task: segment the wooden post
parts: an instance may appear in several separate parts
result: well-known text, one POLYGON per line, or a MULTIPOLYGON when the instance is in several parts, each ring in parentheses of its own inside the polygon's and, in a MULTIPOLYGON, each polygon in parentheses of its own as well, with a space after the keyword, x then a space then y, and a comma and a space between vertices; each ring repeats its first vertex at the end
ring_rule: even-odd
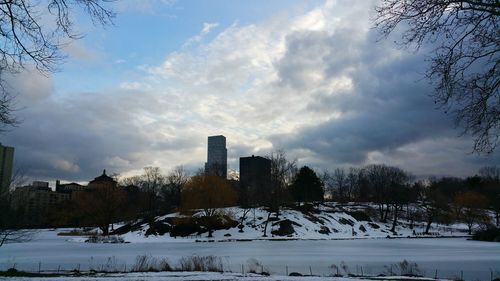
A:
POLYGON ((38 273, 42 272, 41 271, 41 261, 39 261, 38 266, 38 273))
POLYGON ((435 271, 435 275, 434 279, 437 279, 438 277, 438 273, 437 268, 435 271))
POLYGON ((59 273, 60 271, 60 266, 59 264, 57 272, 59 273))
POLYGON ((288 266, 286 264, 286 276, 288 276, 288 266))
POLYGON ((310 265, 309 268, 311 277, 313 274, 312 273, 312 269, 310 265))
POLYGON ((363 269, 362 265, 360 268, 361 268, 361 276, 364 276, 363 269))
POLYGON ((461 279, 459 279, 463 281, 464 280, 463 275, 463 270, 461 270, 461 279))
POLYGON ((245 274, 244 269, 244 265, 243 264, 241 265, 242 271, 243 276, 245 274))

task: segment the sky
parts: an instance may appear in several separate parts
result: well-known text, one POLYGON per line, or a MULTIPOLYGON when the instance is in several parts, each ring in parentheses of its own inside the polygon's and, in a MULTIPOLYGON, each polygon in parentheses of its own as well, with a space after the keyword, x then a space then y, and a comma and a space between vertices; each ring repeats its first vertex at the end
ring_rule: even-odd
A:
POLYGON ((181 164, 193 172, 206 162, 207 136, 223 134, 227 139, 229 169, 239 170, 238 157, 267 154, 278 149, 284 150, 290 159, 296 158, 299 165, 307 165, 319 171, 377 163, 398 166, 419 177, 436 176, 473 176, 481 167, 500 163, 500 151, 489 155, 472 154, 472 138, 461 135, 462 130, 455 127, 452 116, 437 108, 431 97, 433 88, 425 78, 426 63, 433 46, 424 47, 417 52, 400 48, 397 44, 398 30, 384 41, 372 26, 373 8, 378 0, 301 1, 297 0, 243 1, 121 0, 110 4, 117 13, 113 26, 94 26, 82 12, 75 15, 75 27, 84 37, 70 42, 62 49, 68 57, 55 73, 47 75, 28 70, 6 78, 17 93, 18 116, 23 123, 0 136, 2 144, 15 147, 15 167, 31 179, 42 180, 89 181, 105 170, 125 176, 137 175, 145 166, 158 166, 165 172, 181 164))

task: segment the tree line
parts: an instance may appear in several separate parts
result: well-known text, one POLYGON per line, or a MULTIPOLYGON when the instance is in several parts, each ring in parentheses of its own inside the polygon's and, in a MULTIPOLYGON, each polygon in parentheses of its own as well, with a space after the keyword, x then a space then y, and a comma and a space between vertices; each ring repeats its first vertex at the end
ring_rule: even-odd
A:
MULTIPOLYGON (((139 220, 154 226, 156 216, 179 211, 192 216, 194 210, 201 211, 200 222, 210 234, 225 214, 221 208, 238 205, 244 210, 240 225, 251 211, 261 207, 268 210, 268 219, 274 213, 278 215, 282 207, 303 208, 319 204, 325 201, 332 201, 341 203, 360 202, 371 205, 374 211, 373 215, 383 222, 391 222, 393 232, 401 218, 410 222, 410 228, 417 222, 426 222, 425 233, 429 233, 432 224, 436 222, 446 223, 461 222, 467 224, 470 234, 475 225, 499 224, 500 202, 500 167, 483 167, 477 175, 465 178, 442 177, 417 180, 409 173, 397 167, 380 164, 373 164, 358 168, 339 168, 329 171, 317 172, 307 166, 298 167, 296 160, 288 158, 284 151, 276 151, 267 156, 271 163, 271 187, 265 192, 240 186, 237 175, 227 179, 207 174, 201 169, 192 176, 182 166, 176 167, 167 173, 163 173, 159 167, 146 167, 140 175, 129 177, 114 176, 118 184, 112 188, 101 188, 87 192, 81 192, 70 200, 53 209, 45 216, 46 220, 31 226, 22 210, 13 210, 8 207, 8 202, 1 202, 0 206, 3 210, 0 218, 3 228, 15 228, 48 226, 52 227, 65 226, 81 227, 88 226, 99 227, 105 236, 114 230, 113 223, 121 221, 139 220), (490 214, 494 215, 494 220, 490 222, 490 214)), ((267 234, 267 225, 264 225, 263 235, 267 234)))

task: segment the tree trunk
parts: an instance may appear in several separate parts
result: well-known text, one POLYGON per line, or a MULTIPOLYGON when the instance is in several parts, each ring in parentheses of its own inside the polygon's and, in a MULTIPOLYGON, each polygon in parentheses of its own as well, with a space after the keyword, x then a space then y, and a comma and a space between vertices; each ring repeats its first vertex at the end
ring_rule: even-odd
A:
POLYGON ((424 233, 427 234, 429 234, 429 231, 432 223, 432 219, 429 218, 427 221, 426 229, 424 233))
POLYGON ((383 222, 387 222, 387 220, 390 208, 389 204, 387 204, 386 207, 384 215, 383 222))
POLYGON ((395 229, 397 224, 398 212, 398 208, 397 206, 398 205, 394 206, 394 213, 393 224, 391 230, 391 232, 395 232, 395 229))
POLYGON ((109 224, 105 224, 107 225, 103 225, 99 227, 102 231, 103 232, 103 236, 108 236, 109 232, 109 224))
POLYGON ((268 211, 268 217, 267 217, 263 232, 263 237, 267 237, 267 228, 269 221, 269 219, 271 215, 271 211, 268 211))
POLYGON ((380 217, 381 221, 384 221, 384 215, 383 208, 383 204, 379 203, 378 206, 380 217))

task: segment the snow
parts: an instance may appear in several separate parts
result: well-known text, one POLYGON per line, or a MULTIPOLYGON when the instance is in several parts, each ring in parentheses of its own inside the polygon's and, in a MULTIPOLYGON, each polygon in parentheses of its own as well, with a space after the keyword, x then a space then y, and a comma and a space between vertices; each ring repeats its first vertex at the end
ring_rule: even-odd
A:
MULTIPOLYGON (((351 273, 358 273, 362 271, 366 274, 377 275, 388 271, 388 267, 404 260, 417 263, 427 276, 433 277, 438 270, 438 276, 450 278, 459 277, 462 271, 466 279, 490 279, 490 271, 500 278, 500 243, 492 243, 466 240, 465 238, 433 238, 419 239, 406 237, 422 237, 414 234, 405 220, 398 221, 397 234, 390 233, 391 223, 371 222, 379 228, 370 226, 369 222, 357 220, 347 213, 367 207, 353 204, 347 206, 328 205, 320 207, 321 213, 306 215, 298 211, 289 209, 280 211, 279 220, 290 220, 301 226, 294 225, 294 234, 284 237, 271 235, 271 230, 279 228, 270 222, 268 226, 267 238, 262 237, 264 222, 268 215, 267 211, 258 208, 249 212, 244 222, 244 232, 240 233, 237 227, 213 232, 214 238, 207 238, 205 233, 202 237, 180 238, 171 237, 167 234, 162 236, 144 236, 148 226, 144 224, 139 231, 127 233, 122 237, 129 243, 119 244, 98 244, 82 243, 86 237, 58 236, 57 233, 70 230, 66 229, 52 229, 40 230, 31 242, 20 244, 8 244, 0 247, 0 269, 6 269, 14 266, 19 270, 37 271, 40 263, 42 270, 72 270, 76 268, 83 270, 97 269, 114 270, 130 270, 138 255, 150 255, 156 258, 166 258, 174 267, 180 258, 188 256, 207 256, 211 255, 221 258, 225 271, 242 272, 241 268, 256 260, 261 264, 263 269, 274 275, 284 275, 288 272, 312 273, 322 276, 327 276, 335 273, 331 266, 345 264, 351 273), (323 227, 327 227, 332 233, 324 235, 318 231, 323 227), (386 239, 387 236, 400 239, 386 239), (366 232, 360 230, 362 224, 366 232), (353 226, 345 223, 349 220, 353 226), (357 234, 353 236, 353 227, 357 234)), ((464 236, 465 226, 461 224, 447 226, 434 224, 432 231, 444 236, 464 236)), ((224 210, 232 214, 234 219, 239 220, 244 210, 237 208, 228 208, 224 210)), ((160 276, 154 275, 143 279, 127 275, 125 280, 154 280, 160 276)), ((424 224, 416 225, 416 232, 423 232, 424 224)), ((178 214, 168 214, 156 220, 178 216, 178 214)), ((113 280, 118 277, 105 276, 103 280, 113 280)), ((232 275, 228 273, 219 278, 225 278, 232 275)), ((174 275, 167 280, 177 280, 174 275)), ((303 280, 291 278, 278 280, 303 280)))
POLYGON ((202 256, 214 255, 221 258, 226 271, 241 272, 241 266, 247 267, 251 259, 257 259, 264 269, 274 275, 286 275, 286 271, 310 274, 309 265, 314 274, 325 276, 335 273, 330 266, 335 263, 338 267, 343 262, 348 266, 351 273, 360 273, 362 267, 365 274, 377 275, 388 270, 384 267, 406 260, 417 263, 427 276, 433 277, 437 268, 439 277, 459 277, 461 269, 467 279, 490 279, 490 268, 500 277, 500 243, 470 241, 463 238, 401 239, 316 240, 274 241, 261 240, 244 242, 224 242, 204 243, 188 242, 180 243, 174 242, 152 243, 150 241, 125 244, 95 244, 74 242, 67 237, 57 236, 58 230, 41 230, 32 242, 5 245, 0 248, 0 269, 6 269, 14 266, 20 270, 37 271, 40 262, 42 270, 72 270, 76 268, 83 270, 95 269, 122 270, 129 269, 134 264, 137 256, 142 255, 168 259, 173 266, 182 257, 195 255, 202 256))
MULTIPOLYGON (((366 211, 367 205, 359 205, 355 204, 339 205, 331 203, 327 205, 322 205, 319 209, 321 213, 306 215, 298 210, 286 209, 280 211, 279 220, 289 219, 301 226, 294 225, 294 233, 287 236, 273 236, 271 232, 279 228, 279 224, 268 223, 267 237, 263 237, 263 231, 268 212, 262 208, 257 208, 249 211, 243 223, 244 228, 242 233, 237 227, 214 231, 212 238, 208 238, 206 233, 200 236, 188 237, 171 237, 167 234, 162 236, 151 235, 146 237, 144 234, 149 227, 145 223, 140 230, 123 235, 125 241, 133 243, 142 242, 180 242, 211 241, 260 240, 281 240, 285 239, 294 240, 319 240, 385 238, 390 237, 394 238, 425 237, 419 234, 425 231, 425 223, 415 223, 415 229, 410 229, 408 221, 399 219, 395 234, 390 231, 392 223, 359 221, 347 213, 361 210, 366 211), (321 227, 330 230, 329 234, 320 233, 321 227), (359 227, 363 227, 367 231, 362 231, 359 227), (353 226, 344 222, 349 221, 353 226)), ((434 223, 431 232, 447 237, 462 237, 467 236, 467 228, 464 224, 440 225, 434 223)), ((231 214, 234 219, 239 221, 243 215, 244 210, 237 207, 223 209, 225 213, 231 214)), ((157 218, 159 222, 167 217, 181 216, 175 213, 157 218)))
MULTIPOLYGON (((212 280, 210 281, 219 280, 263 281, 361 281, 366 279, 342 277, 303 276, 299 277, 281 276, 277 275, 273 276, 265 276, 254 274, 224 273, 204 272, 150 272, 146 273, 107 274, 88 277, 51 277, 50 280, 61 281, 131 281, 136 281, 140 280, 149 281, 165 281, 190 280, 197 281, 212 280)), ((46 281, 48 278, 22 278, 16 277, 16 280, 23 281, 46 281)), ((421 278, 404 277, 405 280, 428 281, 440 281, 435 279, 421 278)), ((394 276, 388 280, 401 280, 401 277, 394 276)), ((13 279, 0 277, 0 280, 11 280, 13 279)))

